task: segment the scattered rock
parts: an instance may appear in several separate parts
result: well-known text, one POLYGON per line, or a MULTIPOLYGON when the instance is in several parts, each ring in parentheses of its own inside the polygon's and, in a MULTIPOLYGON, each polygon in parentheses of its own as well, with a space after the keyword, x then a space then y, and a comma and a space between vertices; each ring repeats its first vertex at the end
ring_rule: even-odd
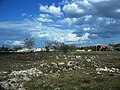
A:
POLYGON ((64 62, 60 62, 58 63, 59 67, 60 65, 64 65, 66 63, 64 62))
POLYGON ((101 71, 114 73, 115 72, 119 72, 119 69, 115 68, 110 68, 104 67, 106 68, 96 68, 96 71, 100 72, 101 71))
POLYGON ((58 55, 57 57, 56 55, 56 59, 59 59, 58 55))
POLYGON ((73 66, 77 63, 75 61, 68 61, 67 66, 73 66))
POLYGON ((28 69, 19 71, 13 71, 9 74, 8 75, 9 79, 5 81, 0 82, 1 87, 8 90, 25 90, 23 87, 23 83, 21 82, 26 81, 30 81, 31 79, 31 77, 36 76, 38 76, 42 74, 42 72, 36 68, 30 68, 32 69, 28 69))
POLYGON ((84 59, 88 62, 91 62, 91 59, 84 59))

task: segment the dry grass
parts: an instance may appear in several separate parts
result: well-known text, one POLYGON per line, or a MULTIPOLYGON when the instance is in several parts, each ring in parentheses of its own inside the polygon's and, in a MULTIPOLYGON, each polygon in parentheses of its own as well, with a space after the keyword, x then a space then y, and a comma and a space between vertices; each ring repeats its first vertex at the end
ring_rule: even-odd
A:
POLYGON ((26 82, 24 82, 24 86, 26 89, 27 90, 120 90, 120 73, 118 72, 110 73, 112 72, 100 72, 100 74, 99 75, 96 71, 96 68, 100 67, 103 68, 106 66, 106 67, 111 68, 113 67, 119 69, 120 71, 120 53, 116 52, 70 52, 66 54, 67 59, 64 58, 63 54, 59 54, 58 52, 51 52, 49 53, 45 52, 42 52, 38 53, 22 53, 4 54, 0 54, 0 72, 6 71, 8 73, 0 73, 0 81, 3 81, 7 79, 8 78, 3 76, 7 76, 10 73, 15 70, 24 70, 30 68, 35 67, 42 71, 45 74, 38 76, 40 77, 33 77, 30 81, 26 82), (67 66, 67 62, 71 60, 70 58, 67 58, 72 55, 73 56, 80 56, 80 58, 76 58, 72 61, 76 61, 77 63, 76 68, 67 66), (56 67, 51 65, 51 62, 59 63, 60 62, 65 62, 65 65, 63 65, 56 67), (46 63, 51 67, 46 66, 42 67, 40 65, 44 63, 46 63), (86 57, 92 60, 89 62, 86 61, 86 57), (64 71, 63 69, 65 68, 69 71, 64 71), (60 57, 58 58, 60 59, 56 59, 56 56, 60 57))

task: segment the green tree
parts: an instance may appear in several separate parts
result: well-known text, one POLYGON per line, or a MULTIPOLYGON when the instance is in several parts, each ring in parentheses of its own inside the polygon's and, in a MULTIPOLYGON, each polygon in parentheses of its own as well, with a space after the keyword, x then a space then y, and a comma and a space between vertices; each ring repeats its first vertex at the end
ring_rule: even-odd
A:
POLYGON ((69 49, 70 51, 74 51, 78 49, 77 48, 75 44, 71 44, 70 46, 69 44, 69 49))
POLYGON ((63 43, 61 43, 60 48, 59 47, 60 51, 62 51, 63 53, 67 53, 69 50, 69 46, 63 43))
POLYGON ((45 44, 46 51, 49 52, 50 47, 51 48, 55 50, 58 50, 59 46, 60 43, 56 41, 46 41, 45 44))
POLYGON ((22 46, 13 46, 13 51, 15 51, 19 50, 23 48, 22 46))
POLYGON ((118 43, 113 46, 115 47, 120 47, 120 43, 118 43))
POLYGON ((3 45, 0 47, 0 51, 9 51, 10 49, 11 48, 7 45, 3 45))
POLYGON ((24 41, 24 47, 29 49, 33 48, 33 47, 35 44, 35 42, 33 38, 26 38, 24 41))
POLYGON ((114 47, 115 44, 113 43, 109 43, 108 46, 110 47, 114 47))

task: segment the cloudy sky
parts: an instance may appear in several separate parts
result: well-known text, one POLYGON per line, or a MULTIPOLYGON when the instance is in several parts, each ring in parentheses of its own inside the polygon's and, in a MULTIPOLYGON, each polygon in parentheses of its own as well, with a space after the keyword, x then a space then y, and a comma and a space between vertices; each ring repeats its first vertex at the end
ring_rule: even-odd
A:
POLYGON ((21 45, 22 41, 26 38, 31 38, 31 37, 35 39, 36 45, 35 47, 40 47, 44 46, 44 42, 47 41, 54 41, 63 42, 67 44, 71 44, 75 43, 75 44, 80 46, 83 45, 92 45, 101 44, 106 45, 110 43, 119 43, 120 41, 120 0, 0 0, 0 45, 4 44, 13 45, 21 45))

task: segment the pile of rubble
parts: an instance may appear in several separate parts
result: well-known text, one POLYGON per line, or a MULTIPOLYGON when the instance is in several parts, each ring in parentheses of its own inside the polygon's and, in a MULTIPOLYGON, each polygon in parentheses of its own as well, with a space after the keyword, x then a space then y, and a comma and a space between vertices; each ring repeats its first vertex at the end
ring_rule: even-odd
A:
POLYGON ((119 69, 115 68, 110 68, 106 67, 104 68, 96 68, 96 71, 99 72, 109 72, 114 73, 115 72, 120 73, 119 69))
POLYGON ((23 87, 24 80, 25 81, 30 81, 32 77, 41 75, 43 73, 41 71, 36 68, 30 68, 32 69, 28 69, 19 71, 13 71, 9 74, 8 75, 8 79, 5 81, 0 82, 2 88, 6 89, 7 90, 25 90, 23 87))

